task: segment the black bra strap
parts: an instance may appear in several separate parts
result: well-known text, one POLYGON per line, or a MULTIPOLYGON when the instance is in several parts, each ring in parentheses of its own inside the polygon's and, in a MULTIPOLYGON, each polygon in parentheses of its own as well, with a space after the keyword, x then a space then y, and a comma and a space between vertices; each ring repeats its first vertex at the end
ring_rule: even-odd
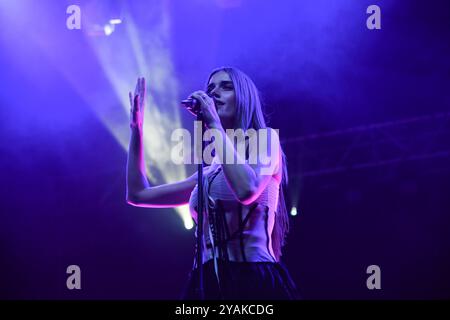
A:
POLYGON ((242 206, 243 205, 239 204, 239 208, 238 212, 239 216, 239 226, 240 226, 238 231, 240 231, 239 233, 239 237, 241 252, 243 261, 246 262, 248 262, 247 261, 244 248, 243 237, 243 226, 244 226, 242 218, 242 206))
MULTIPOLYGON (((274 260, 275 261, 276 261, 275 257, 272 256, 271 251, 269 247, 270 243, 270 239, 271 235, 269 235, 268 230, 268 224, 269 212, 269 208, 267 205, 265 208, 265 218, 264 216, 265 224, 266 242, 266 246, 267 252, 271 255, 274 260)), ((276 212, 275 214, 275 220, 276 218, 276 212)))
POLYGON ((242 222, 242 206, 243 205, 239 204, 240 208, 239 210, 240 214, 239 225, 239 229, 234 232, 229 238, 230 239, 234 238, 235 237, 239 234, 243 234, 242 233, 251 215, 258 205, 258 203, 254 203, 247 214, 244 220, 242 222))

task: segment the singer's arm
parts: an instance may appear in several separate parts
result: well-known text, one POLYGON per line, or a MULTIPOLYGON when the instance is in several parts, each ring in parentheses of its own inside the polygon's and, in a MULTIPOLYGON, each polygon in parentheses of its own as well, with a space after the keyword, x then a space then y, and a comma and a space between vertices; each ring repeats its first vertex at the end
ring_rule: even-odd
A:
POLYGON ((166 208, 180 206, 188 203, 191 193, 197 182, 195 173, 187 179, 174 183, 155 186, 150 186, 146 174, 146 168, 143 147, 143 139, 142 128, 131 128, 131 136, 128 155, 127 164, 126 200, 128 204, 141 207, 162 208, 166 208))
POLYGON ((144 112, 146 92, 145 78, 138 78, 134 93, 129 92, 130 106, 130 121, 131 135, 127 160, 126 195, 126 202, 134 206, 151 207, 174 207, 188 203, 190 194, 196 183, 195 174, 185 180, 175 183, 152 187, 147 180, 143 143, 143 132, 144 112))
POLYGON ((233 143, 227 135, 221 124, 214 124, 212 127, 218 131, 222 140, 223 149, 216 148, 216 152, 220 159, 223 159, 222 167, 227 181, 230 187, 238 201, 245 205, 249 205, 257 199, 265 188, 273 175, 277 175, 281 179, 281 169, 279 165, 281 160, 280 147, 278 136, 271 133, 268 138, 270 140, 269 147, 270 157, 271 161, 269 167, 262 165, 259 154, 257 164, 249 164, 244 161, 236 150, 233 143), (229 164, 225 163, 226 158, 225 154, 233 154, 233 159, 241 159, 229 164))

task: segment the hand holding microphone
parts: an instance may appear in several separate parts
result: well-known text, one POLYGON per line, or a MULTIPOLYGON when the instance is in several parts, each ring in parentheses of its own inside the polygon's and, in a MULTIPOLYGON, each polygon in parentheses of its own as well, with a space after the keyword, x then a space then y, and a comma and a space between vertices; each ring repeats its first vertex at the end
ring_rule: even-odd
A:
POLYGON ((182 100, 181 103, 188 111, 197 116, 198 114, 202 115, 204 123, 210 128, 221 124, 220 119, 216 109, 215 103, 211 96, 203 91, 199 90, 190 95, 188 99, 182 100))
POLYGON ((191 97, 187 99, 181 101, 181 104, 190 112, 195 115, 201 114, 202 113, 199 101, 196 99, 191 97))

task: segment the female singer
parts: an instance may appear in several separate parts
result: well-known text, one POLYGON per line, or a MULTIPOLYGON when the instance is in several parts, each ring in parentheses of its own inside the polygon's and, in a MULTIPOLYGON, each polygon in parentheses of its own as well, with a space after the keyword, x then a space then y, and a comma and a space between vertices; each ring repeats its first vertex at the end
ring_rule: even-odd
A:
MULTIPOLYGON (((271 164, 269 168, 260 161, 249 161, 249 140, 237 141, 245 144, 245 154, 237 153, 238 148, 227 134, 226 129, 241 129, 245 131, 267 129, 257 88, 248 76, 236 68, 224 67, 212 71, 208 79, 205 91, 200 90, 191 94, 190 98, 198 102, 206 127, 216 132, 216 138, 222 141, 221 148, 216 147, 213 163, 203 169, 204 210, 203 229, 203 278, 205 299, 268 299, 289 300, 298 298, 297 289, 287 270, 281 262, 282 249, 289 225, 282 187, 287 181, 287 175, 285 158, 277 134, 269 134, 270 143, 274 143, 276 152, 270 155, 271 164), (227 154, 237 161, 230 163, 224 160, 227 154)), ((151 186, 146 177, 146 168, 143 149, 143 128, 145 92, 145 78, 138 78, 134 95, 129 93, 131 109, 130 123, 131 133, 127 165, 127 187, 126 202, 135 206, 155 208, 180 206, 189 203, 192 218, 197 224, 197 173, 180 182, 155 186, 151 186)), ((182 298, 192 300, 199 299, 198 290, 198 262, 194 261, 182 298)))

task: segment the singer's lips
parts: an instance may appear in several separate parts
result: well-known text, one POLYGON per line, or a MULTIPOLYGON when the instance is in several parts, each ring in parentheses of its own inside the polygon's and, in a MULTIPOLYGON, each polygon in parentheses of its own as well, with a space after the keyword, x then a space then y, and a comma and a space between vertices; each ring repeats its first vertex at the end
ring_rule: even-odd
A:
POLYGON ((215 101, 214 100, 215 104, 221 106, 219 105, 223 105, 226 104, 220 101, 216 100, 215 101))

